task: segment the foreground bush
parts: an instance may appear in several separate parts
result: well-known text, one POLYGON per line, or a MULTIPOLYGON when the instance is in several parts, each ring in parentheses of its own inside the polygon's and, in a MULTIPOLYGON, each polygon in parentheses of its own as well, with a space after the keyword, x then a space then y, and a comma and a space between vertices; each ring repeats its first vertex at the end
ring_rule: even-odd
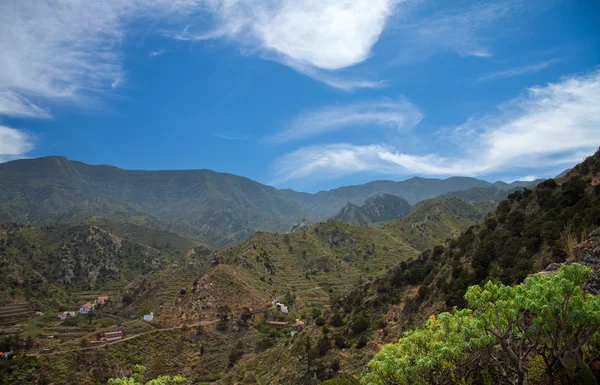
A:
POLYGON ((368 385, 415 384, 456 384, 485 383, 518 385, 531 384, 530 371, 543 366, 543 373, 536 382, 540 383, 587 384, 598 384, 590 368, 590 360, 596 358, 591 352, 594 340, 598 339, 600 327, 600 299, 584 292, 581 286, 591 278, 591 269, 575 264, 563 268, 555 275, 536 275, 526 279, 521 285, 509 286, 489 282, 482 287, 471 286, 465 296, 469 308, 431 317, 423 327, 406 333, 397 343, 385 346, 369 364, 369 373, 363 377, 362 382, 368 385))

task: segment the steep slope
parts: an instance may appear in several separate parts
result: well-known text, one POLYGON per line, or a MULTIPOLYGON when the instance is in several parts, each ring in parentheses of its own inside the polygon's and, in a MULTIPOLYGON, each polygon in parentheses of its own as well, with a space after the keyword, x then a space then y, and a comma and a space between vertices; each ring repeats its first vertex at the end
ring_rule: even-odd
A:
POLYGON ((367 224, 398 219, 403 217, 409 214, 412 208, 406 200, 400 197, 388 194, 376 195, 369 198, 360 206, 349 203, 341 209, 339 213, 332 217, 332 220, 350 224, 367 224))
POLYGON ((279 231, 288 229, 292 222, 303 216, 301 207, 296 203, 282 196, 275 188, 263 185, 242 177, 205 170, 173 171, 130 171, 108 166, 93 166, 59 157, 49 157, 8 162, 0 165, 0 220, 13 220, 38 224, 81 219, 88 213, 94 215, 104 215, 117 211, 127 218, 138 217, 135 212, 142 212, 157 218, 178 231, 212 243, 218 243, 206 238, 202 230, 207 228, 236 240, 246 238, 256 229, 279 231), (106 205, 101 211, 85 202, 94 202, 100 198, 106 205), (178 225, 169 225, 175 221, 178 225))
POLYGON ((422 251, 442 243, 448 238, 459 235, 463 231, 485 217, 487 212, 479 208, 479 203, 469 203, 456 197, 426 200, 418 204, 410 214, 400 220, 389 223, 384 227, 405 239, 413 248, 422 251))
POLYGON ((111 222, 105 219, 94 219, 87 223, 77 225, 59 224, 40 227, 10 223, 0 225, 0 302, 8 303, 22 299, 34 304, 39 308, 64 308, 66 294, 73 292, 106 290, 123 284, 141 275, 185 265, 192 261, 188 251, 198 245, 175 234, 135 225, 111 222))
POLYGON ((279 345, 268 352, 246 357, 222 380, 223 385, 233 380, 235 373, 255 372, 259 384, 276 383, 309 383, 315 374, 322 380, 342 374, 360 376, 370 359, 384 344, 394 342, 409 328, 420 325, 433 314, 464 305, 463 296, 467 287, 484 282, 490 279, 508 284, 520 282, 530 274, 547 268, 556 269, 554 262, 575 261, 597 267, 600 236, 600 150, 561 179, 545 181, 532 190, 514 192, 498 206, 497 210, 480 224, 471 227, 456 237, 421 254, 415 259, 401 263, 387 273, 344 295, 323 315, 315 314, 314 318, 303 331, 302 338, 294 340, 287 346, 279 345), (589 234, 590 239, 575 245, 589 234))
POLYGON ((443 180, 415 178, 400 182, 380 181, 310 194, 287 190, 279 190, 239 176, 206 170, 149 171, 126 170, 104 165, 94 166, 57 156, 34 159, 17 160, 0 164, 0 222, 15 221, 37 225, 43 225, 58 221, 75 223, 93 216, 103 216, 142 225, 168 229, 216 247, 224 247, 246 238, 256 231, 286 231, 301 218, 307 218, 312 222, 324 220, 336 214, 347 202, 360 204, 375 194, 390 194, 402 197, 411 204, 449 192, 463 190, 474 187, 489 187, 490 183, 472 178, 454 177, 443 180))
POLYGON ((416 259, 401 264, 385 275, 347 295, 336 305, 333 311, 344 315, 346 324, 350 325, 367 316, 372 320, 365 334, 375 341, 391 341, 397 338, 405 328, 419 324, 431 314, 464 304, 463 295, 468 287, 491 279, 507 284, 519 283, 530 274, 544 269, 550 264, 580 257, 575 245, 600 225, 600 150, 559 180, 548 179, 532 190, 518 191, 510 194, 507 200, 502 201, 493 215, 447 242, 423 253, 416 259), (376 331, 378 320, 386 328, 385 338, 378 337, 376 331))

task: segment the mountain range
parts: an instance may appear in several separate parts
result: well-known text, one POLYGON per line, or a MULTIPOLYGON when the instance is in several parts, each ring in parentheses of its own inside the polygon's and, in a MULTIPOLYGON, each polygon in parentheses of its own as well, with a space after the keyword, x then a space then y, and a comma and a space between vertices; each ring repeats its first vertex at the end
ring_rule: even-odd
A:
POLYGON ((324 220, 333 216, 348 203, 361 204, 373 195, 389 194, 401 197, 411 205, 446 193, 474 188, 497 188, 503 191, 517 186, 526 187, 534 185, 538 182, 491 183, 473 178, 453 177, 442 180, 415 177, 404 181, 376 181, 360 185, 342 187, 313 194, 286 189, 280 190, 239 176, 207 170, 142 171, 138 170, 127 170, 105 165, 91 165, 56 156, 19 160, 0 164, 0 222, 15 221, 37 225, 42 225, 57 222, 77 222, 93 216, 101 216, 142 225, 171 230, 218 248, 228 246, 248 237, 257 230, 279 232, 286 232, 303 217, 312 222, 324 220))
MULTIPOLYGON (((451 192, 410 205, 408 201, 392 194, 369 197, 357 212, 376 223, 347 224, 332 220, 311 225, 303 221, 290 233, 258 231, 236 245, 217 250, 160 227, 173 223, 141 211, 142 202, 133 207, 114 196, 101 196, 72 204, 72 222, 35 226, 10 222, 0 225, 0 302, 4 305, 0 317, 7 332, 36 337, 27 361, 11 361, 2 373, 14 372, 31 379, 31 372, 17 365, 34 364, 37 383, 85 383, 91 377, 96 384, 131 370, 132 365, 141 364, 148 368, 148 377, 155 378, 164 373, 185 375, 192 383, 314 384, 332 378, 359 376, 383 345, 395 341, 405 332, 439 312, 464 305, 465 289, 489 280, 512 285, 551 265, 573 259, 585 262, 575 245, 600 224, 600 151, 560 178, 547 180, 532 189, 513 188, 508 191, 492 185, 451 192), (76 316, 57 325, 55 312, 70 310, 103 294, 110 298, 94 317, 76 316), (101 349, 91 345, 103 332, 125 331, 127 340, 101 349), (101 207, 107 215, 97 215, 77 220, 101 207), (290 326, 296 319, 305 321, 301 331, 290 326), (283 301, 290 311, 286 314, 274 304, 283 301), (141 316, 153 312, 151 322, 141 321, 141 316), (34 310, 47 313, 34 318, 34 310)), ((73 192, 54 180, 52 193, 76 198, 84 188, 73 192)), ((120 183, 130 189, 136 178, 120 183)), ((17 212, 15 206, 5 205, 5 212, 17 212)), ((34 192, 42 188, 27 178, 34 192)), ((12 194, 15 203, 24 196, 12 194)))

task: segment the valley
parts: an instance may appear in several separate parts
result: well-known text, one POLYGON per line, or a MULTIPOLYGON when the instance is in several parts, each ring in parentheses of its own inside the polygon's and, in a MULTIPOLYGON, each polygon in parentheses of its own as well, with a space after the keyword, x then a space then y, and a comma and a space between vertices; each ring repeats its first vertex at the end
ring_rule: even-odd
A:
MULTIPOLYGON (((52 214, 44 225, 7 221, 0 226, 0 327, 4 344, 16 356, 0 363, 7 385, 18 378, 42 384, 104 384, 111 378, 129 376, 135 365, 144 365, 150 378, 166 375, 182 375, 191 383, 246 384, 315 384, 335 378, 352 385, 383 346, 398 340, 406 331, 426 321, 433 314, 465 306, 464 295, 468 287, 490 279, 507 284, 516 284, 552 263, 563 263, 569 256, 564 249, 566 223, 575 243, 583 241, 600 223, 598 180, 600 157, 598 153, 561 178, 548 180, 531 189, 511 186, 505 190, 493 185, 446 192, 437 197, 405 199, 387 194, 370 196, 360 205, 349 203, 332 219, 313 223, 307 219, 291 232, 256 231, 235 244, 216 247, 151 217, 134 215, 132 211, 95 210, 55 223, 52 214), (95 305, 93 311, 83 315, 81 308, 86 302, 95 305), (117 341, 103 342, 104 336, 119 332, 117 341), (76 314, 57 319, 64 311, 76 314)), ((570 258, 589 263, 578 250, 570 258)), ((9 205, 14 216, 18 205, 14 199, 9 205)), ((298 209, 297 214, 310 219, 309 212, 298 209)), ((19 214, 24 219, 34 212, 19 214)))

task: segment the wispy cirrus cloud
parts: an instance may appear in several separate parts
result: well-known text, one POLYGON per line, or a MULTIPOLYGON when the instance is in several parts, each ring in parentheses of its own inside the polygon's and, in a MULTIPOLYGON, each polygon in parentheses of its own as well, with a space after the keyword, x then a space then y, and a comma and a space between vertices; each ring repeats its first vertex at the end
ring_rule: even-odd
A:
MULTIPOLYGON (((328 85, 345 90, 382 87, 382 83, 338 74, 337 70, 353 66, 368 59, 394 8, 402 0, 365 0, 347 1, 325 0, 163 0, 149 2, 142 0, 110 0, 95 2, 72 0, 41 1, 24 0, 16 2, 1 2, 0 11, 0 115, 22 117, 50 118, 50 106, 59 103, 76 103, 81 107, 94 107, 101 101, 100 97, 126 84, 126 74, 123 68, 122 42, 135 31, 134 22, 138 20, 152 21, 156 31, 180 39, 190 40, 223 38, 237 41, 248 51, 259 53, 268 59, 273 59, 328 85)), ((149 52, 152 58, 163 53, 163 49, 149 52)))
POLYGON ((521 96, 501 105, 497 110, 478 118, 471 119, 464 124, 453 129, 448 136, 440 140, 450 140, 456 144, 443 153, 435 152, 420 154, 404 152, 388 145, 368 145, 336 144, 303 147, 275 161, 272 167, 274 182, 279 183, 306 178, 328 178, 366 171, 388 175, 400 175, 417 174, 442 176, 457 175, 468 175, 475 176, 498 172, 510 172, 522 169, 546 170, 552 168, 570 166, 596 150, 600 143, 600 70, 586 75, 566 77, 555 83, 529 88, 521 96))
POLYGON ((148 55, 152 58, 162 55, 168 52, 169 51, 162 49, 158 49, 160 50, 156 50, 150 51, 148 55))
POLYGON ((391 27, 393 35, 398 38, 398 61, 412 61, 425 59, 440 52, 454 52, 464 57, 471 57, 487 58, 493 56, 493 40, 499 37, 499 31, 507 31, 507 26, 499 27, 505 22, 527 11, 533 12, 545 5, 523 0, 506 0, 469 3, 459 1, 455 2, 446 2, 440 1, 416 3, 418 6, 406 10, 401 19, 391 27))
POLYGON ((541 71, 561 61, 560 59, 550 59, 542 62, 508 69, 487 74, 480 77, 479 78, 480 81, 486 81, 496 79, 509 78, 527 74, 536 73, 541 71))
POLYGON ((282 143, 314 137, 327 133, 362 126, 391 128, 397 131, 408 131, 420 122, 423 117, 422 113, 404 96, 396 100, 385 99, 377 101, 356 103, 349 105, 329 106, 299 114, 284 130, 272 136, 265 138, 265 142, 276 143, 282 143))
POLYGON ((35 138, 31 135, 23 131, 6 126, 0 125, 0 163, 11 160, 23 157, 34 148, 35 138))
POLYGON ((204 1, 194 1, 160 0, 149 2, 142 0, 116 0, 94 1, 63 0, 47 1, 22 0, 15 2, 0 2, 0 80, 0 116, 50 118, 49 106, 62 103, 76 104, 80 107, 95 108, 101 101, 100 97, 125 84, 126 75, 122 65, 123 58, 120 48, 123 41, 132 31, 131 22, 140 19, 156 19, 168 24, 175 20, 184 19, 204 7, 204 1))

